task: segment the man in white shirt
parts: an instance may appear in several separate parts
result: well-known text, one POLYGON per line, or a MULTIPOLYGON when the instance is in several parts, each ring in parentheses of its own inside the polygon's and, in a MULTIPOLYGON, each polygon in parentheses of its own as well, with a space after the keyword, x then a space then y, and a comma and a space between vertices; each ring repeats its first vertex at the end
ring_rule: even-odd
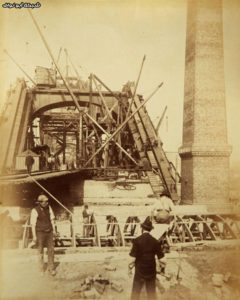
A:
POLYGON ((174 205, 172 201, 168 192, 164 191, 163 191, 160 196, 160 197, 155 204, 152 211, 152 216, 156 223, 168 223, 171 221, 171 217, 170 213, 173 212, 174 212, 174 205))
POLYGON ((54 221, 55 217, 51 208, 48 203, 48 197, 42 194, 38 196, 38 205, 32 209, 30 221, 32 226, 33 242, 37 243, 38 252, 39 256, 39 260, 40 270, 43 275, 44 269, 44 247, 47 247, 48 253, 48 270, 50 274, 54 276, 56 273, 54 269, 54 238, 53 240, 55 230, 54 221))

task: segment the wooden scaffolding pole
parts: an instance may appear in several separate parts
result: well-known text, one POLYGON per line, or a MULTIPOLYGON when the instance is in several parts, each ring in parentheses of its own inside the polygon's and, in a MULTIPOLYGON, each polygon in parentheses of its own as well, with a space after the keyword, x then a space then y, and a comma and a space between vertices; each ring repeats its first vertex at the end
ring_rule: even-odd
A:
MULTIPOLYGON (((136 110, 123 122, 121 126, 119 126, 116 130, 111 136, 107 138, 106 142, 102 144, 102 145, 89 159, 86 163, 85 166, 87 166, 90 161, 106 146, 110 141, 111 140, 122 130, 127 123, 149 100, 159 89, 163 84, 162 82, 153 92, 136 110)), ((124 149, 119 145, 124 151, 124 153, 126 152, 125 149, 124 149)), ((115 142, 117 145, 119 144, 115 142)))

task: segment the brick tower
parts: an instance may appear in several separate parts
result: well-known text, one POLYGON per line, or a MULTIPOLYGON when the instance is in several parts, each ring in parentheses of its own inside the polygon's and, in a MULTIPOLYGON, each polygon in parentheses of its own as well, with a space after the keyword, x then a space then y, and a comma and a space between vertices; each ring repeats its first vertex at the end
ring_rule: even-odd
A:
POLYGON ((181 171, 182 175, 181 194, 182 204, 207 204, 208 207, 219 208, 225 206, 229 200, 229 157, 231 152, 231 148, 228 144, 227 139, 227 132, 225 98, 224 69, 223 44, 222 7, 222 0, 188 0, 185 70, 184 111, 183 120, 183 144, 179 149, 179 153, 181 157, 181 171))

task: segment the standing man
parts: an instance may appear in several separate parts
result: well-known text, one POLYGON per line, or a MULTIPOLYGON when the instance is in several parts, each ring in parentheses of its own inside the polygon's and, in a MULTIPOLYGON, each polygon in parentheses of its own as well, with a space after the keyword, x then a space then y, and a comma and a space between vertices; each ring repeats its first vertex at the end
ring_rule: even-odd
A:
POLYGON ((89 237, 90 235, 90 228, 91 230, 90 224, 91 219, 90 221, 90 219, 92 215, 92 213, 93 212, 89 211, 89 207, 88 204, 84 204, 84 208, 82 212, 83 222, 83 236, 85 237, 89 237))
POLYGON ((31 174, 33 163, 34 165, 34 159, 29 150, 28 149, 27 155, 25 159, 25 166, 26 164, 28 174, 31 174))
POLYGON ((41 172, 43 170, 45 170, 46 166, 46 159, 45 152, 43 151, 41 151, 39 159, 40 167, 41 172))
MULTIPOLYGON (((164 255, 161 249, 161 245, 159 241, 150 235, 150 231, 153 229, 152 222, 148 216, 141 225, 142 229, 142 234, 133 241, 133 245, 130 254, 132 260, 129 264, 129 274, 131 274, 131 270, 135 265, 135 272, 132 289, 131 300, 135 300, 139 299, 141 290, 144 284, 146 285, 147 297, 152 300, 156 299, 156 265, 155 256, 157 256, 159 261, 164 255)), ((160 260, 158 264, 161 264, 160 260)))
POLYGON ((48 255, 48 270, 50 274, 54 276, 57 273, 54 269, 54 248, 53 231, 55 231, 54 226, 54 221, 55 217, 51 208, 48 203, 48 196, 41 194, 38 197, 38 204, 36 208, 32 209, 30 222, 31 220, 33 238, 33 242, 36 242, 38 251, 40 271, 43 275, 44 271, 44 247, 47 247, 48 255))

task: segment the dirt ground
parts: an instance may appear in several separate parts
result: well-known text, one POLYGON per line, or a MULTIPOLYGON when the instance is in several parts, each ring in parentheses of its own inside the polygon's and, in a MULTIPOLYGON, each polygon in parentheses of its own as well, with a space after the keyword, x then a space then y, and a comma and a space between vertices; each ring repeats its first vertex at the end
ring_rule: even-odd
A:
MULTIPOLYGON (((131 289, 133 277, 129 277, 127 273, 128 257, 128 250, 124 251, 106 251, 103 253, 99 251, 83 252, 64 254, 56 254, 56 268, 57 274, 53 277, 46 272, 42 278, 37 269, 36 253, 32 250, 17 254, 13 251, 2 253, 1 280, 1 284, 0 299, 4 300, 11 299, 33 300, 82 299, 77 291, 80 289, 81 283, 87 276, 95 276, 99 274, 113 282, 113 281, 123 287, 123 292, 118 292, 107 285, 103 293, 98 299, 104 299, 125 300, 130 298, 131 289)), ((169 280, 158 274, 158 289, 157 287, 158 298, 162 300, 193 299, 200 299, 213 300, 217 299, 230 300, 240 299, 240 250, 232 249, 201 249, 194 251, 172 252, 166 257, 167 263, 166 273, 172 278, 169 280), (220 287, 214 286, 213 278, 213 274, 221 274, 226 275, 228 272, 228 278, 227 282, 222 282, 220 287), (177 275, 179 269, 179 278, 181 279, 177 280, 177 275)), ((147 299, 144 289, 140 299, 147 299)))

